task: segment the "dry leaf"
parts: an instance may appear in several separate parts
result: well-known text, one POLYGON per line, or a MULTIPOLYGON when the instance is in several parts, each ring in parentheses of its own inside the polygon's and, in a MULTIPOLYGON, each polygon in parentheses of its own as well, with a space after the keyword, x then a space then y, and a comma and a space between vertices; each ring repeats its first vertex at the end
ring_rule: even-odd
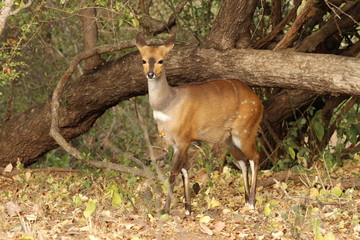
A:
POLYGON ((22 210, 20 206, 17 204, 13 202, 8 202, 6 205, 7 212, 9 216, 13 217, 18 215, 22 210))
POLYGON ((101 239, 97 237, 92 235, 90 235, 88 236, 90 240, 99 240, 101 239))
POLYGON ((219 222, 215 224, 214 227, 214 231, 219 232, 221 232, 225 227, 225 223, 223 222, 219 222))
POLYGON ((29 171, 28 170, 25 174, 26 180, 30 179, 31 175, 31 172, 29 171))
POLYGON ((201 223, 200 224, 200 230, 204 233, 208 234, 208 235, 212 236, 213 234, 212 230, 209 229, 205 224, 201 223))
POLYGON ((232 210, 226 208, 224 209, 223 209, 222 213, 225 214, 232 213, 232 210))
POLYGON ((239 233, 240 234, 238 236, 242 239, 246 239, 247 238, 249 234, 245 233, 239 233))
POLYGON ((28 221, 36 221, 37 220, 37 216, 32 214, 28 215, 25 216, 28 221))
POLYGON ((34 204, 33 208, 32 206, 32 211, 36 213, 40 210, 40 206, 38 204, 34 204))
POLYGON ((273 233, 271 234, 274 239, 281 239, 281 237, 285 234, 281 231, 277 231, 279 232, 273 233))
POLYGON ((13 167, 11 163, 9 164, 4 168, 3 173, 10 173, 13 169, 13 167))

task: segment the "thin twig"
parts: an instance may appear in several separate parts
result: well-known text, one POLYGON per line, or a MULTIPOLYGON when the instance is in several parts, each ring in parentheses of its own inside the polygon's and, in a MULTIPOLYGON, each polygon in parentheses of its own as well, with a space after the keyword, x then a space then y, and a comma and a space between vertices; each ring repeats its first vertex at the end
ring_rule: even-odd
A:
POLYGON ((335 11, 337 10, 341 12, 343 14, 348 17, 352 20, 358 25, 360 25, 360 23, 354 19, 351 15, 348 14, 343 10, 339 7, 335 5, 336 4, 330 2, 327 0, 325 0, 326 5, 329 7, 334 14, 334 15, 340 19, 341 19, 340 15, 335 11), (335 8, 336 10, 334 10, 335 8))

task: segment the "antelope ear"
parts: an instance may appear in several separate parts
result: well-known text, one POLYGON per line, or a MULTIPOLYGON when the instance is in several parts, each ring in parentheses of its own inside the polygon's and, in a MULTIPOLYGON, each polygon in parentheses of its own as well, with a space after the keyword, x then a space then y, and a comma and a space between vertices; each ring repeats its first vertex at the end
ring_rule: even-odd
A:
POLYGON ((140 32, 139 32, 136 37, 136 45, 139 50, 144 47, 147 46, 146 41, 145 43, 144 35, 140 32))
POLYGON ((166 48, 169 48, 169 52, 173 47, 175 42, 176 37, 176 33, 174 32, 170 38, 163 44, 166 48))

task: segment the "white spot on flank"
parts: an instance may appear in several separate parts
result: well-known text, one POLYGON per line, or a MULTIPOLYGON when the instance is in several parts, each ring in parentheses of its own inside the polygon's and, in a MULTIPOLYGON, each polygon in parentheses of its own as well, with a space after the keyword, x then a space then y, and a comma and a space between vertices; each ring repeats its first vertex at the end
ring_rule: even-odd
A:
POLYGON ((160 111, 154 111, 153 114, 155 120, 164 121, 170 121, 171 119, 172 118, 168 115, 160 111))
POLYGON ((240 149, 241 149, 241 144, 242 146, 240 139, 236 137, 232 136, 232 140, 234 144, 234 145, 240 149))
POLYGON ((245 100, 240 103, 242 104, 246 104, 247 102, 247 100, 245 100))
POLYGON ((248 130, 243 130, 244 133, 248 133, 248 130))

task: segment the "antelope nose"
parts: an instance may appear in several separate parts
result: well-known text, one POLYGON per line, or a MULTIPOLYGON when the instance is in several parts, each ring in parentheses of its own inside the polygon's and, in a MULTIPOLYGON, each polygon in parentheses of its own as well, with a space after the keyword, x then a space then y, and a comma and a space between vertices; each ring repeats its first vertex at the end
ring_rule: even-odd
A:
POLYGON ((148 72, 147 76, 150 80, 151 79, 155 78, 155 76, 154 72, 148 72))

